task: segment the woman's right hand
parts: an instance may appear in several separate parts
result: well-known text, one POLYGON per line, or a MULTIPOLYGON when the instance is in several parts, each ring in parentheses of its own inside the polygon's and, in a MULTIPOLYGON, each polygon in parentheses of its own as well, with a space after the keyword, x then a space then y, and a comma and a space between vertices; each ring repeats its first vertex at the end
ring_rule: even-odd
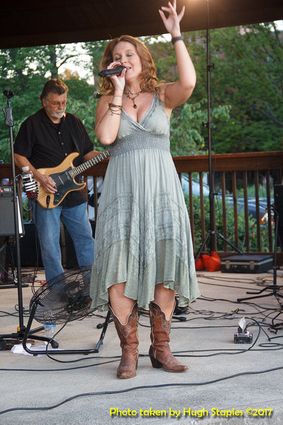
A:
MULTIPOLYGON (((115 91, 116 90, 118 90, 122 92, 123 93, 125 85, 125 76, 127 71, 126 67, 121 73, 120 75, 115 75, 107 77, 110 78, 113 83, 115 91)), ((118 66, 119 66, 123 65, 119 62, 117 61, 114 61, 107 66, 107 69, 112 69, 118 66)))

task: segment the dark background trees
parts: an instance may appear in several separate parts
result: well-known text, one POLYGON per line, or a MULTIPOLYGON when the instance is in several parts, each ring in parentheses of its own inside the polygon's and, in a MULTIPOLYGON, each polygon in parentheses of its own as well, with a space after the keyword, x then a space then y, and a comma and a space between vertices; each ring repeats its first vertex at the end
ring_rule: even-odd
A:
MULTIPOLYGON (((283 138, 283 84, 282 80, 283 58, 282 33, 277 30, 274 23, 210 30, 210 49, 213 68, 211 76, 212 114, 212 147, 216 153, 247 151, 281 150, 283 138)), ((39 94, 47 78, 59 76, 66 81, 70 89, 68 110, 76 114, 81 118, 96 146, 100 146, 93 133, 95 111, 99 63, 106 41, 100 41, 67 45, 37 46, 39 47, 0 50, 0 92, 9 87, 14 93, 13 103, 14 131, 16 133, 21 122, 28 116, 40 108, 39 94), (83 60, 82 51, 89 58, 87 62, 83 60), (79 73, 73 69, 74 64, 81 69, 79 73)), ((174 111, 172 118, 171 145, 173 155, 188 155, 207 152, 206 139, 207 130, 203 124, 207 121, 206 64, 206 31, 197 31, 183 34, 196 67, 198 80, 196 88, 189 102, 174 111)), ((168 81, 177 79, 174 51, 170 42, 163 36, 143 38, 145 42, 150 48, 157 65, 159 78, 168 81)), ((0 159, 9 162, 9 153, 8 132, 3 119, 0 129, 0 159)), ((2 107, 5 107, 5 100, 3 96, 2 107)))

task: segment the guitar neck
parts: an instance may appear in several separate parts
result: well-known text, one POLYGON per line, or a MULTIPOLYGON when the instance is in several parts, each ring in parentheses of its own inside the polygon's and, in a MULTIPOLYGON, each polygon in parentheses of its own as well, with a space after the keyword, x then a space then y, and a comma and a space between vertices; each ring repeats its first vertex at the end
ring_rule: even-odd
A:
POLYGON ((105 159, 110 156, 110 155, 109 151, 106 151, 99 154, 93 158, 83 163, 76 167, 72 168, 69 172, 69 174, 72 176, 70 177, 75 177, 93 166, 97 165, 97 164, 105 159))

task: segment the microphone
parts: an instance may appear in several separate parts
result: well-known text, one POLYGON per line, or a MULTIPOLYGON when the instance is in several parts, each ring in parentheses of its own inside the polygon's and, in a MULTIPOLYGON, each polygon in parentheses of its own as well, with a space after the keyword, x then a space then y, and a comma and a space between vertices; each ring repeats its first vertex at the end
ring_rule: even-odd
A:
POLYGON ((22 176, 22 180, 23 188, 26 194, 28 199, 37 199, 38 193, 38 185, 33 176, 27 165, 26 167, 22 167, 23 172, 21 176, 22 176))
POLYGON ((120 75, 122 72, 126 67, 121 65, 114 68, 101 70, 98 75, 101 77, 107 77, 115 75, 120 75))

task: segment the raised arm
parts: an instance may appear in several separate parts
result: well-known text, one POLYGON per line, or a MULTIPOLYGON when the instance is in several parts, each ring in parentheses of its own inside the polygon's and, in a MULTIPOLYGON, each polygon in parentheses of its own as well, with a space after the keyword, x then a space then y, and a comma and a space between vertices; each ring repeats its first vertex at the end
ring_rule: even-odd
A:
POLYGON ((196 75, 194 66, 184 42, 181 37, 180 22, 184 16, 185 6, 184 6, 179 14, 177 14, 176 7, 176 0, 173 1, 168 3, 168 7, 162 7, 159 12, 167 32, 171 33, 172 40, 176 55, 176 59, 178 75, 178 79, 177 82, 165 84, 164 100, 166 107, 174 109, 173 108, 185 102, 191 95, 194 89, 196 82, 196 75))

